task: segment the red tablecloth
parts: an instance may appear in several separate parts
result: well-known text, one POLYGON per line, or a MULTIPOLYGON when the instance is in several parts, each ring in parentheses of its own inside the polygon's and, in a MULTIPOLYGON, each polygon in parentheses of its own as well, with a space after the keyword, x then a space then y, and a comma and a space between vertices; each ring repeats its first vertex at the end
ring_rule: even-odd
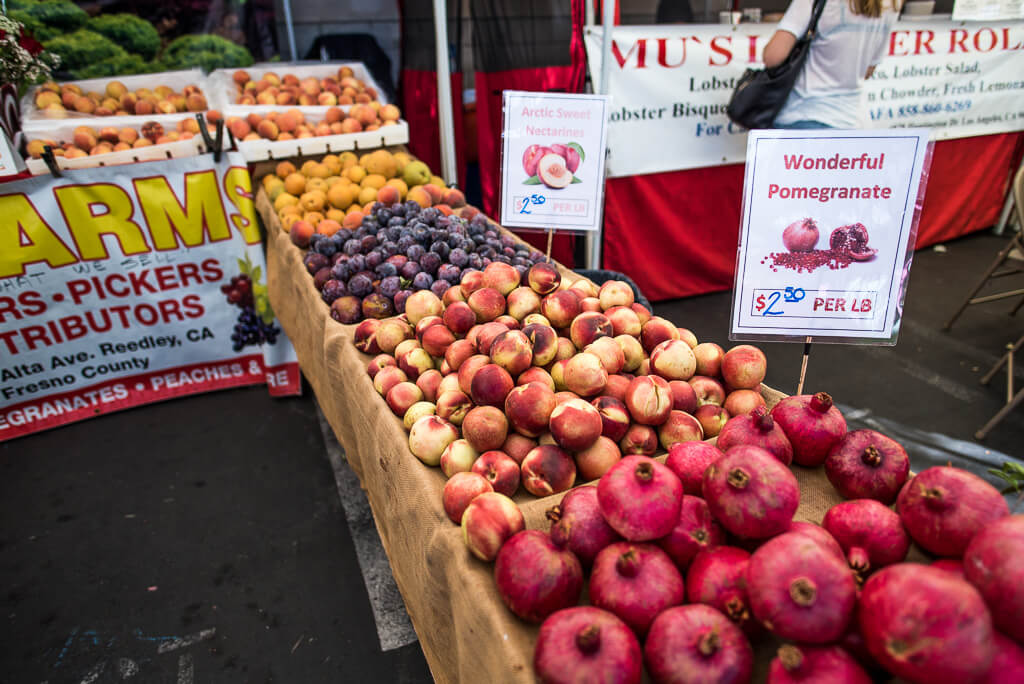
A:
MULTIPOLYGON (((629 274, 649 300, 666 300, 732 288, 743 184, 743 165, 724 166, 612 179, 607 181, 603 252, 603 267, 629 274)), ((989 227, 997 221, 1008 186, 1024 152, 1024 132, 936 142, 916 246, 920 248, 989 227)))

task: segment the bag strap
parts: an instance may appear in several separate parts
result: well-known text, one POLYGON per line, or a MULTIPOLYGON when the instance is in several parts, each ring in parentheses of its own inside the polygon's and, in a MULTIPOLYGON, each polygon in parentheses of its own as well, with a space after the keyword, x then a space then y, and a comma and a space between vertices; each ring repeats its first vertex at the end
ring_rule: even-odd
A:
POLYGON ((805 40, 812 41, 816 35, 817 25, 827 0, 815 0, 812 10, 812 17, 804 36, 805 40))

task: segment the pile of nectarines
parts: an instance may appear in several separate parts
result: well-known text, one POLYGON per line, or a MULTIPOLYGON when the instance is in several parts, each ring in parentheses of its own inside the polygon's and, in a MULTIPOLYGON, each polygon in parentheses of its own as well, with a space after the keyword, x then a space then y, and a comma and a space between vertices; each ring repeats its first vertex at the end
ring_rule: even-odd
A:
POLYGON ((78 84, 49 82, 43 84, 36 90, 34 99, 37 109, 45 116, 53 118, 64 118, 69 111, 92 116, 109 116, 169 114, 206 111, 208 106, 206 98, 198 86, 187 84, 180 93, 167 86, 161 85, 151 88, 140 88, 132 92, 120 81, 114 80, 107 83, 103 92, 84 91, 78 84))

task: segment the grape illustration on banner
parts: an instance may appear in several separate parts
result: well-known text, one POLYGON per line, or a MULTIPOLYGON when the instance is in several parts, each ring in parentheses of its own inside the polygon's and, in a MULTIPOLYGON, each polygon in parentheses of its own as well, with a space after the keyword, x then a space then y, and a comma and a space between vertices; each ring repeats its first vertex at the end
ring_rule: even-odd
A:
POLYGON ((237 352, 247 346, 267 344, 274 345, 281 329, 274 324, 275 318, 269 302, 266 285, 260 282, 262 275, 262 268, 258 265, 253 265, 247 253, 244 260, 238 258, 239 274, 232 277, 229 282, 221 286, 221 290, 226 296, 228 301, 241 309, 231 336, 233 350, 237 352))

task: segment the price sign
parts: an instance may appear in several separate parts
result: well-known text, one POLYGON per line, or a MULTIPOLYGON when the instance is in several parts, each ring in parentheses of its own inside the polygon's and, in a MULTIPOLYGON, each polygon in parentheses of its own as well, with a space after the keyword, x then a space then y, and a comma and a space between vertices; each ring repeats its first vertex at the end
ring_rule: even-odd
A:
POLYGON ((504 113, 501 223, 507 226, 585 230, 598 230, 601 219, 605 168, 604 157, 609 100, 608 96, 504 91, 504 113))
POLYGON ((749 132, 744 192, 744 207, 738 251, 730 339, 806 339, 895 344, 909 269, 929 157, 928 131, 920 128, 886 131, 791 130, 753 131, 749 132))
POLYGON ((0 129, 0 177, 15 175, 25 170, 25 165, 20 156, 16 152, 6 132, 0 129))

